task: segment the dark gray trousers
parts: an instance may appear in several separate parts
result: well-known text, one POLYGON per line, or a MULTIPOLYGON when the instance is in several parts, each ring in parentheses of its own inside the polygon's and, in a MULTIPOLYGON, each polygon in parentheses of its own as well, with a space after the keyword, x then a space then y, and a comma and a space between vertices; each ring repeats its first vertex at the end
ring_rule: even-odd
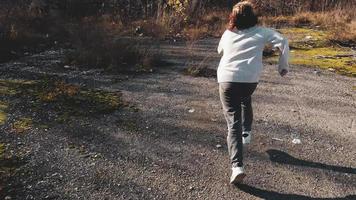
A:
POLYGON ((241 166, 243 165, 243 156, 242 135, 242 131, 251 131, 251 129, 253 118, 253 112, 251 102, 251 96, 257 87, 257 83, 245 83, 228 82, 224 83, 219 83, 219 92, 225 118, 227 122, 228 132, 227 141, 228 149, 232 167, 241 166))

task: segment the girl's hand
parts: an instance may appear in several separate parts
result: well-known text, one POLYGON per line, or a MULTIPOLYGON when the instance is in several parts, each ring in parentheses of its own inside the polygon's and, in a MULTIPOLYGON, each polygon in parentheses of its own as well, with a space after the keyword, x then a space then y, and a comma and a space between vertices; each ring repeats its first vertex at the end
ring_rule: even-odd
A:
POLYGON ((279 72, 282 77, 284 77, 288 72, 288 70, 284 69, 283 70, 279 72))

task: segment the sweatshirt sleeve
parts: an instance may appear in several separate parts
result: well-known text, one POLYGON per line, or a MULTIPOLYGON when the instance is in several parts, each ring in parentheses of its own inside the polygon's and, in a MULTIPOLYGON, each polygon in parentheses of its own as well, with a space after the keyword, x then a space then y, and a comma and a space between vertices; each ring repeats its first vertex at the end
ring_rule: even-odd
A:
POLYGON ((289 44, 287 38, 284 37, 279 33, 271 29, 268 29, 267 38, 267 43, 271 44, 273 48, 278 48, 280 51, 279 59, 278 70, 280 72, 284 69, 288 71, 289 71, 289 44))

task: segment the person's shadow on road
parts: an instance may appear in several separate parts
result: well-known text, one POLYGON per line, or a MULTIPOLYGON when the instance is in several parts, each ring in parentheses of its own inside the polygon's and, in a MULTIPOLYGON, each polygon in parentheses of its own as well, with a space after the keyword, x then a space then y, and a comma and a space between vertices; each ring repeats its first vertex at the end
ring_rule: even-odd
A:
POLYGON ((335 198, 315 198, 302 195, 292 194, 284 194, 272 191, 265 190, 254 187, 244 184, 237 184, 236 187, 240 189, 240 190, 256 197, 258 197, 267 200, 316 200, 354 200, 356 199, 356 195, 350 195, 345 197, 335 198))
MULTIPOLYGON (((266 151, 271 161, 282 164, 294 165, 299 166, 316 168, 320 169, 331 170, 337 172, 353 174, 356 174, 356 169, 354 168, 346 167, 331 165, 315 162, 302 160, 294 157, 286 153, 279 150, 271 149, 266 151)), ((344 197, 332 198, 315 198, 302 195, 292 194, 284 194, 273 191, 264 190, 251 186, 244 184, 237 184, 236 187, 245 192, 254 196, 268 200, 284 200, 288 199, 299 200, 356 200, 356 195, 349 195, 344 197)))
POLYGON ((276 162, 282 164, 294 165, 299 166, 315 168, 327 170, 331 170, 337 172, 353 174, 356 174, 356 169, 354 168, 338 166, 333 165, 329 165, 321 163, 309 161, 302 160, 294 157, 286 153, 279 150, 271 149, 266 151, 270 158, 271 162, 276 162))

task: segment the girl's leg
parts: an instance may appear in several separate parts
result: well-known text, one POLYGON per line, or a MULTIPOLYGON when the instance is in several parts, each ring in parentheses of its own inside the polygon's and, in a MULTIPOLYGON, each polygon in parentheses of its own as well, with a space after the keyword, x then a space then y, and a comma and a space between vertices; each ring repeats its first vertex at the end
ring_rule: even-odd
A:
POLYGON ((242 145, 242 134, 241 111, 241 98, 239 95, 240 91, 238 83, 220 83, 219 89, 220 97, 222 104, 223 108, 223 112, 227 123, 228 128, 228 132, 227 141, 229 154, 231 161, 232 167, 239 167, 243 166, 243 162, 242 151, 243 150, 242 145))
POLYGON ((257 83, 220 83, 219 88, 220 98, 223 108, 223 112, 227 123, 228 129, 228 134, 227 139, 228 149, 232 165, 232 167, 238 167, 243 166, 243 156, 242 133, 242 120, 241 111, 242 111, 241 104, 245 105, 244 109, 246 109, 245 114, 245 118, 244 123, 246 123, 246 128, 249 128, 251 131, 252 118, 253 118, 251 102, 251 96, 257 86, 257 83))
POLYGON ((242 97, 242 102, 241 102, 243 117, 242 116, 243 122, 243 128, 242 126, 243 132, 247 132, 251 131, 252 124, 253 120, 253 111, 251 103, 251 96, 243 98, 242 97))
POLYGON ((257 86, 257 83, 245 83, 243 87, 244 93, 242 99, 241 97, 242 114, 243 128, 242 126, 243 132, 247 132, 251 131, 251 129, 253 121, 253 112, 251 96, 255 90, 257 86))

